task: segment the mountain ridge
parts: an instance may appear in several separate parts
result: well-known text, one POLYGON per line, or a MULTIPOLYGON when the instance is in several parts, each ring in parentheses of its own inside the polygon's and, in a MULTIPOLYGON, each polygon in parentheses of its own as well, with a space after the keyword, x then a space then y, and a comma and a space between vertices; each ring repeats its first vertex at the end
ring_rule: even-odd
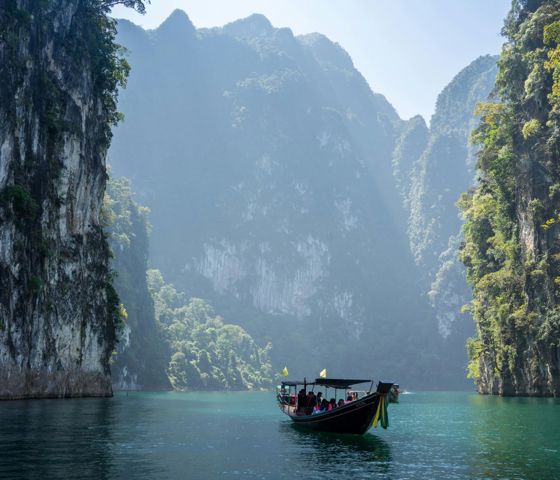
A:
MULTIPOLYGON (((407 125, 382 95, 374 93, 343 48, 318 33, 295 37, 288 29, 276 29, 257 16, 221 28, 199 29, 186 50, 172 44, 162 44, 155 30, 142 34, 153 42, 150 51, 139 53, 142 44, 126 25, 118 39, 129 49, 133 73, 120 103, 128 121, 116 130, 111 156, 116 173, 130 178, 141 202, 152 209, 153 230, 151 260, 179 289, 211 302, 222 314, 244 327, 258 342, 272 341, 271 359, 275 367, 285 362, 282 352, 295 350, 293 374, 307 374, 301 366, 306 362, 327 363, 332 351, 344 356, 351 350, 356 364, 373 364, 404 381, 437 387, 434 365, 453 355, 453 375, 436 369, 449 385, 462 386, 466 357, 438 335, 438 325, 427 295, 431 283, 422 282, 423 270, 416 267, 410 250, 406 208, 401 198, 410 174, 403 168, 400 183, 396 179, 394 155, 395 144, 407 125), (392 352, 404 349, 415 359, 414 371, 407 370, 405 358, 390 362, 392 352), (312 318, 321 345, 310 344, 313 335, 304 328, 312 318), (343 346, 328 332, 339 329, 348 344, 343 346), (387 341, 372 351, 366 346, 382 335, 387 341), (166 75, 149 76, 156 70, 166 75)), ((424 120, 415 116, 414 121, 429 135, 424 120)), ((428 141, 417 148, 420 157, 428 141)))

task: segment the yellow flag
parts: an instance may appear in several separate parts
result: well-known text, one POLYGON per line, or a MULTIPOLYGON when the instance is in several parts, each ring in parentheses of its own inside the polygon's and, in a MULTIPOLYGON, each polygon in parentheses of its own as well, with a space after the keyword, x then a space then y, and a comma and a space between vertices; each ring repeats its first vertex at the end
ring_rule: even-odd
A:
POLYGON ((288 377, 289 373, 288 372, 287 366, 286 368, 286 365, 282 371, 282 375, 285 377, 288 377))
POLYGON ((320 378, 326 378, 327 376, 327 371, 328 370, 324 369, 320 372, 320 378))

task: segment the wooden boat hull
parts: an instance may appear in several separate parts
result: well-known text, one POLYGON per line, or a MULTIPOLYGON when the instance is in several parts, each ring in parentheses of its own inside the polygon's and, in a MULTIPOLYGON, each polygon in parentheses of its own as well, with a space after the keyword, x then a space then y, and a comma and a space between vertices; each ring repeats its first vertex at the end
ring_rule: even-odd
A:
MULTIPOLYGON (((318 431, 337 433, 354 434, 364 435, 371 427, 382 395, 376 392, 361 398, 345 405, 334 409, 328 412, 311 415, 296 415, 292 413, 286 413, 295 424, 318 431)), ((279 402, 280 409, 285 409, 280 402, 279 402)))

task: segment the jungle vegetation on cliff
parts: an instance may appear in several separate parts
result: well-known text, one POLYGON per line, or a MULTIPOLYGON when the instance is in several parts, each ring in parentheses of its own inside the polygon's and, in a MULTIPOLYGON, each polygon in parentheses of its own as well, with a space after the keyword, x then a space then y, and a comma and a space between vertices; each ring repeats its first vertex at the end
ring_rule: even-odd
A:
POLYGON ((471 361, 468 374, 476 380, 479 392, 509 395, 560 395, 560 306, 560 3, 556 0, 520 0, 514 2, 503 31, 507 39, 500 58, 496 90, 499 102, 479 105, 481 123, 473 136, 474 142, 481 145, 478 162, 479 186, 464 194, 459 203, 466 221, 464 228, 465 240, 461 253, 474 294, 470 307, 477 324, 477 335, 468 344, 471 361))

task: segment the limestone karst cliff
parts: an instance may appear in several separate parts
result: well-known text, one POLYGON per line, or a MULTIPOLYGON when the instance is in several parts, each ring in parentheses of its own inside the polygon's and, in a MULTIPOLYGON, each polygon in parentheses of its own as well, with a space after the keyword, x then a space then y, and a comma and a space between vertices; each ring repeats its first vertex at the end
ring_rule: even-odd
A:
POLYGON ((482 146, 478 159, 479 185, 464 195, 461 204, 465 217, 465 242, 460 252, 473 290, 472 313, 477 325, 477 335, 468 343, 471 358, 470 375, 476 380, 479 392, 506 395, 560 395, 560 216, 560 3, 556 0, 514 1, 504 29, 507 40, 498 63, 497 91, 498 97, 494 103, 483 104, 478 110, 483 120, 473 139, 482 146))
POLYGON ((119 60, 112 21, 108 19, 106 2, 58 0, 5 0, 0 3, 0 398, 13 398, 111 395, 109 358, 114 346, 116 324, 119 320, 118 301, 111 284, 106 237, 99 223, 99 214, 105 186, 105 157, 111 136, 110 124, 116 121, 116 87, 126 74, 126 66, 119 60))

